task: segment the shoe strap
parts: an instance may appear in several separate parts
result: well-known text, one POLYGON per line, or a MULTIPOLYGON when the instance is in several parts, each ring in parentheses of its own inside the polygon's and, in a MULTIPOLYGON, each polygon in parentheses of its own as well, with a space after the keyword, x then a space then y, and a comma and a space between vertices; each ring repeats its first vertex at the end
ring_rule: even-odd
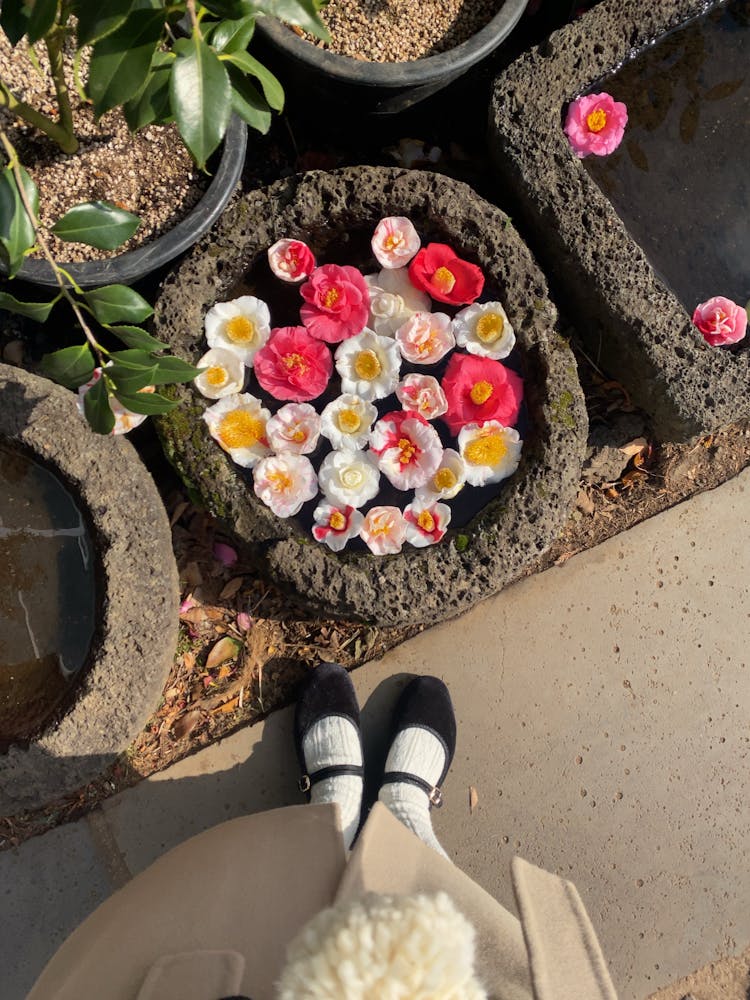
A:
POLYGON ((363 776, 364 772, 363 765, 343 764, 339 765, 334 765, 320 769, 312 774, 303 774, 299 780, 298 785, 300 791, 308 793, 312 786, 319 782, 328 778, 343 775, 356 775, 363 776))
POLYGON ((381 784, 402 783, 411 784, 421 789, 427 793, 431 807, 441 808, 443 804, 442 790, 439 786, 431 784, 425 780, 410 772, 394 771, 384 773, 381 784))

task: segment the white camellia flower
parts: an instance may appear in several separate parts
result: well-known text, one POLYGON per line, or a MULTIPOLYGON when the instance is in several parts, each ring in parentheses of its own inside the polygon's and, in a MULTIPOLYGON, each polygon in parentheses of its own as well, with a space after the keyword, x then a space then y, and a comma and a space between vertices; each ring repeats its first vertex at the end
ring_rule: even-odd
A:
POLYGON ((258 462, 253 473, 255 494, 279 517, 286 518, 297 514, 305 502, 315 497, 318 491, 318 482, 313 466, 306 456, 289 453, 267 457, 258 462))
POLYGON ((377 418, 378 411, 374 405, 351 393, 344 393, 325 407, 321 414, 321 433, 329 439, 334 449, 343 450, 358 450, 366 447, 372 425, 377 418))
POLYGON ((359 535, 360 530, 364 517, 361 512, 350 506, 336 506, 328 503, 324 503, 316 507, 313 516, 315 523, 312 529, 313 536, 316 540, 325 544, 334 552, 341 551, 350 539, 359 535))
POLYGON ((437 543, 444 537, 448 525, 451 519, 451 509, 445 504, 423 499, 416 499, 404 509, 404 517, 407 523, 406 538, 409 543, 416 547, 423 547, 437 543))
POLYGON ((412 285, 406 269, 384 270, 375 275, 365 276, 370 292, 370 313, 368 325, 379 335, 392 337, 399 328, 416 310, 429 312, 431 303, 429 296, 412 285))
POLYGON ((342 392, 354 394, 367 401, 371 401, 386 397, 394 391, 398 381, 401 359, 398 346, 392 339, 379 336, 367 328, 363 332, 342 342, 335 352, 335 365, 341 379, 342 392))
POLYGON ((438 380, 432 376, 412 373, 405 376, 396 388, 396 395, 404 409, 416 411, 425 419, 429 421, 447 412, 448 407, 447 400, 438 380))
POLYGON ((516 341, 513 328, 501 303, 497 302, 473 303, 457 313, 453 320, 453 329, 457 344, 465 348, 469 353, 497 360, 507 357, 512 351, 516 341))
POLYGON ((420 249, 421 240, 412 222, 407 217, 386 217, 379 222, 372 237, 371 244, 374 255, 382 268, 391 269, 399 269, 407 265, 420 249))
POLYGON ((221 348, 211 348, 197 363, 197 367, 207 369, 194 379, 194 385, 206 398, 217 399, 240 392, 243 388, 245 375, 245 367, 242 361, 234 352, 221 348))
POLYGON ((251 468, 261 459, 270 453, 266 432, 266 425, 271 415, 269 411, 263 407, 260 400, 249 394, 235 394, 219 400, 216 404, 208 408, 202 415, 212 436, 238 465, 251 468))
POLYGON ((368 452, 344 450, 331 452, 322 461, 318 475, 321 489, 327 499, 334 504, 359 508, 374 498, 379 490, 380 474, 372 456, 368 452))
POLYGON ((505 427, 497 421, 487 421, 481 424, 468 424, 461 429, 458 436, 459 451, 464 461, 466 470, 466 481, 473 486, 480 486, 497 483, 512 475, 518 467, 523 443, 515 429, 505 427))
POLYGON ((313 452, 317 445, 320 433, 320 417, 314 407, 307 403, 288 403, 280 408, 274 416, 270 418, 267 424, 267 436, 270 447, 277 452, 287 452, 297 454, 307 454, 313 452))
POLYGON ((464 486, 466 481, 466 469, 465 464, 459 453, 452 449, 445 449, 440 465, 437 470, 423 486, 417 489, 415 495, 416 499, 428 501, 453 499, 464 486))
POLYGON ((395 339, 404 358, 414 364, 428 365, 437 364, 456 344, 450 317, 443 313, 416 312, 396 331, 395 339))
POLYGON ((245 365, 251 366, 255 353, 264 346, 270 334, 270 312, 265 302, 253 296, 243 296, 236 299, 215 305, 206 313, 205 326, 206 339, 209 347, 226 349, 236 354, 245 365))
POLYGON ((407 523, 400 509, 394 506, 377 506, 370 509, 364 519, 360 532, 360 536, 375 555, 395 554, 400 552, 406 538, 407 528, 407 523))

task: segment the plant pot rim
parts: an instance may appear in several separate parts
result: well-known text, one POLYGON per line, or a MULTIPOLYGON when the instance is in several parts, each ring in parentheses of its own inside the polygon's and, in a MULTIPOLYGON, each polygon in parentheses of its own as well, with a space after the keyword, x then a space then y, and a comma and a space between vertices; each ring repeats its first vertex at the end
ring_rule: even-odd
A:
MULTIPOLYGON (((193 245, 213 224, 224 209, 240 177, 244 162, 247 143, 247 126, 237 115, 233 115, 226 132, 217 169, 204 195, 184 219, 167 232, 153 240, 136 248, 106 259, 71 263, 59 262, 81 288, 89 288, 115 283, 132 284, 166 264, 193 245)), ((45 260, 27 259, 15 277, 43 287, 58 287, 51 265, 45 260)))

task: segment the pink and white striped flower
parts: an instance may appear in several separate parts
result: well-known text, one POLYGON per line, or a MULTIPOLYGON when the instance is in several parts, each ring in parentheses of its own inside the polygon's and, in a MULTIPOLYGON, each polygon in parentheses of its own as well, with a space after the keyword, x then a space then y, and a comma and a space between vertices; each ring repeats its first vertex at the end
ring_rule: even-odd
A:
POLYGON ((254 468, 254 489, 257 496, 280 518, 286 518, 297 514, 305 502, 315 497, 318 491, 318 482, 313 466, 306 456, 286 453, 262 459, 254 468))
POLYGON ((311 250, 303 241, 291 239, 281 239, 268 249, 268 260, 272 273, 278 278, 286 282, 293 283, 301 282, 311 274, 315 267, 315 258, 311 250))
POLYGON ((424 418, 414 411, 401 411, 387 414, 375 425, 370 437, 370 449, 377 457, 378 466, 396 489, 407 490, 423 486, 436 471, 442 459, 443 449, 438 433, 424 418))
POLYGON ((371 552, 377 555, 396 554, 401 551, 403 544, 406 539, 407 523, 400 509, 394 506, 377 506, 370 509, 366 515, 360 530, 360 537, 364 540, 371 552))
POLYGON ((266 431, 270 447, 277 452, 287 452, 297 454, 308 454, 314 451, 317 445, 320 433, 320 417, 314 407, 307 403, 290 403, 281 407, 274 416, 269 419, 266 426, 266 431))
POLYGON ((416 499, 404 509, 404 517, 407 523, 406 538, 409 543, 416 547, 423 547, 437 543, 443 538, 451 518, 451 509, 445 504, 427 500, 416 499))
POLYGON ((405 410, 411 410, 418 413, 425 419, 430 421, 447 412, 447 400, 438 380, 432 376, 412 373, 405 376, 396 388, 396 395, 405 410))
POLYGON ((371 244, 373 253, 381 267, 389 269, 401 268, 408 264, 421 247, 421 240, 414 226, 407 217, 386 217, 379 222, 372 237, 371 244))
POLYGON ((321 503, 315 510, 313 515, 315 523, 312 529, 313 536, 316 540, 325 544, 334 552, 341 551, 351 538, 358 536, 364 520, 364 515, 353 507, 348 505, 344 506, 327 503, 321 503))

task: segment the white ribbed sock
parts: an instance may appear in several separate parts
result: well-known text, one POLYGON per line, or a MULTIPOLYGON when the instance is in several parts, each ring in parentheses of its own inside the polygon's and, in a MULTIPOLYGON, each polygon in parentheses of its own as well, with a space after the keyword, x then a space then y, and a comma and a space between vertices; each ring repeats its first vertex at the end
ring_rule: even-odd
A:
MULTIPOLYGON (((362 765, 363 761, 358 730, 350 719, 339 716, 325 716, 315 723, 305 735, 302 746, 305 762, 310 775, 324 768, 342 764, 362 765)), ((359 775, 343 774, 324 779, 312 785, 310 791, 312 804, 335 802, 340 805, 343 834, 346 850, 350 849, 360 821, 363 790, 363 778, 359 775)))
MULTIPOLYGON (((411 773, 434 786, 440 779, 446 760, 444 747, 434 734, 422 728, 412 727, 398 733, 391 746, 385 766, 385 772, 400 771, 411 773)), ((426 844, 444 857, 448 857, 436 838, 432 826, 428 793, 417 786, 407 782, 393 782, 381 786, 378 798, 393 814, 401 822, 426 844)))

